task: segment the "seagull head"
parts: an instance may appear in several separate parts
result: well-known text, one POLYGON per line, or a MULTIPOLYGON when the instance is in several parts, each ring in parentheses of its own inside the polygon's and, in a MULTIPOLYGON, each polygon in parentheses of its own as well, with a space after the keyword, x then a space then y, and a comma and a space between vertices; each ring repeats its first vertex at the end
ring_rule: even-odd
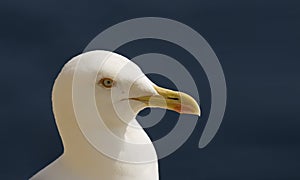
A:
POLYGON ((63 101, 66 102, 65 98, 70 96, 72 103, 76 98, 79 105, 84 106, 92 106, 96 105, 98 113, 105 122, 113 126, 121 123, 128 123, 143 109, 147 107, 156 108, 162 108, 178 112, 184 114, 192 114, 200 116, 200 109, 196 101, 190 96, 185 93, 164 88, 157 85, 148 78, 137 65, 125 57, 109 51, 98 50, 85 53, 75 57, 64 66, 55 83, 53 93, 54 109, 55 111, 55 103, 63 101))

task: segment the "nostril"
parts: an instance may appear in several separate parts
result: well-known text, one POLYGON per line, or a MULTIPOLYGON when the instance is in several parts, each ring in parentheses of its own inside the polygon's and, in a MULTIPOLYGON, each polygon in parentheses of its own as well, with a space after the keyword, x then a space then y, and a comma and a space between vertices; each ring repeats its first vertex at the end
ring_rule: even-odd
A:
POLYGON ((178 100, 180 99, 176 97, 167 97, 167 99, 178 100))

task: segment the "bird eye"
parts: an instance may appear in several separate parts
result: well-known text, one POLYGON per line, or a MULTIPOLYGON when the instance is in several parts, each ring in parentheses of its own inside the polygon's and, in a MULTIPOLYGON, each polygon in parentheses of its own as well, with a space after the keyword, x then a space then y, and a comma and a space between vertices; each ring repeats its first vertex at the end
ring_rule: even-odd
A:
POLYGON ((104 78, 100 80, 99 83, 100 84, 107 88, 111 88, 113 85, 114 81, 112 79, 108 78, 104 78))

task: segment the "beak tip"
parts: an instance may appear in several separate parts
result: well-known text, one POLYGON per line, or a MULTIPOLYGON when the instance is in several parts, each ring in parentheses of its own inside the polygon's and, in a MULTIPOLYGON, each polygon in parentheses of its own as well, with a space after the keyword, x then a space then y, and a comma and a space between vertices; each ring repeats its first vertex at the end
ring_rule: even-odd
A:
POLYGON ((199 107, 194 114, 198 116, 199 118, 201 115, 201 111, 199 107))
POLYGON ((200 116, 201 118, 201 113, 200 112, 197 114, 199 118, 200 116))
POLYGON ((200 118, 201 114, 201 110, 199 106, 198 109, 198 114, 197 114, 200 118))
POLYGON ((201 115, 201 111, 199 106, 197 105, 195 105, 192 109, 184 110, 182 109, 178 111, 178 112, 182 114, 186 114, 197 115, 199 118, 201 115))
POLYGON ((189 103, 191 107, 190 107, 188 111, 190 111, 186 113, 188 114, 197 115, 199 118, 201 115, 201 110, 199 105, 194 99, 190 98, 190 103, 189 103))

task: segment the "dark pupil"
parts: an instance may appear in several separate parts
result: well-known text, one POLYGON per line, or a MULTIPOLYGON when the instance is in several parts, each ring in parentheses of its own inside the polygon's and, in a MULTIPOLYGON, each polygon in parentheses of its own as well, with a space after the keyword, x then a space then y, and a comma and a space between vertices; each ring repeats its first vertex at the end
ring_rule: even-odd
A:
POLYGON ((108 84, 111 84, 111 81, 107 80, 106 83, 106 84, 110 85, 108 84))

